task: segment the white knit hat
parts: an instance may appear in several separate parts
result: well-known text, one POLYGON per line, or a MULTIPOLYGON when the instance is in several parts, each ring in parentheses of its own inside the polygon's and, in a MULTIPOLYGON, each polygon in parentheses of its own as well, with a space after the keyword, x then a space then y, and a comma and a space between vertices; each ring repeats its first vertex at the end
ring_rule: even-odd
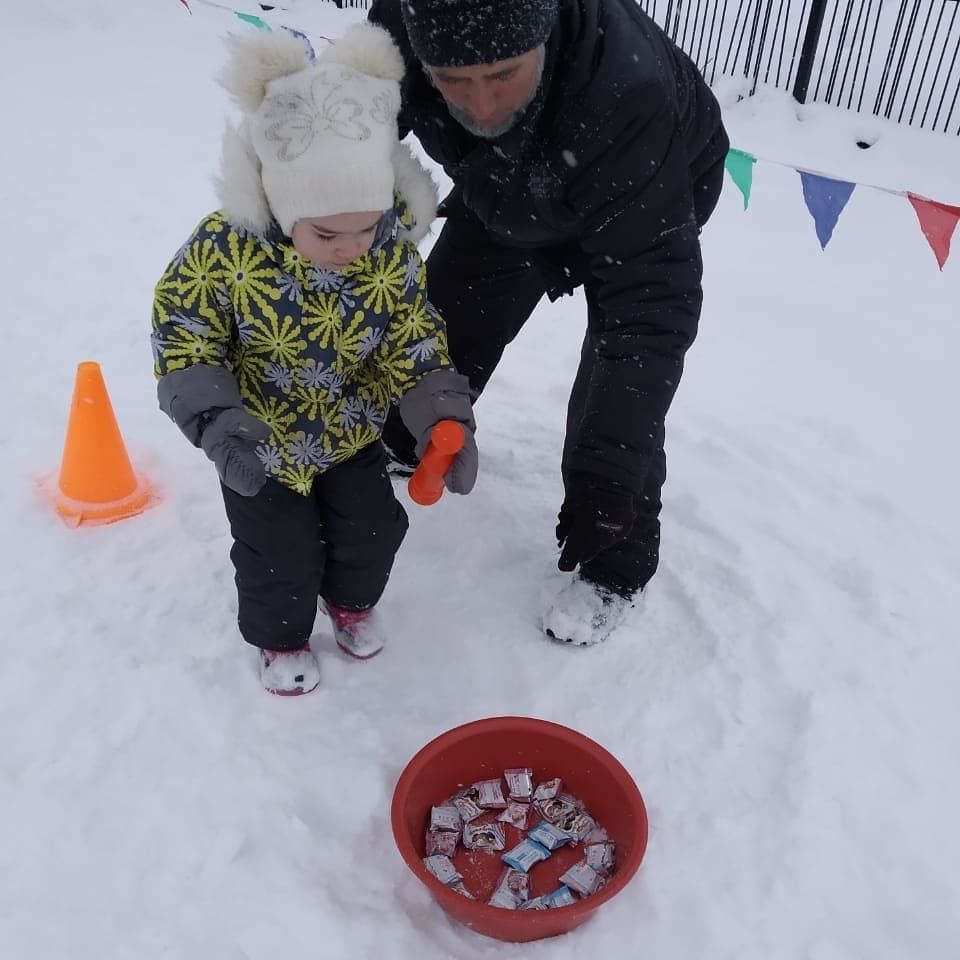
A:
POLYGON ((400 105, 399 83, 404 73, 402 57, 386 30, 370 24, 361 24, 352 28, 311 63, 307 45, 293 33, 256 34, 242 40, 231 39, 232 55, 220 79, 247 116, 243 134, 259 162, 259 177, 271 213, 285 234, 289 236, 296 220, 349 212, 385 210, 393 206, 394 176, 393 158, 397 143, 397 116, 400 105))

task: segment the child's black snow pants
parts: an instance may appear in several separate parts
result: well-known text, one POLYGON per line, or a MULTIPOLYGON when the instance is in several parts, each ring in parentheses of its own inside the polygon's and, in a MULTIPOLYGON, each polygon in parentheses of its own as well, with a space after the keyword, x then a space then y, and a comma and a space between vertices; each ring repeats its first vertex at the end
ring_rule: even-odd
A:
POLYGON ((256 646, 278 651, 302 647, 313 631, 319 597, 335 607, 358 610, 374 606, 384 591, 395 556, 408 528, 407 514, 395 496, 386 470, 383 446, 378 440, 350 459, 317 476, 310 496, 302 495, 271 479, 255 497, 243 497, 223 486, 223 496, 234 542, 230 555, 235 568, 239 604, 238 623, 243 639, 256 646))

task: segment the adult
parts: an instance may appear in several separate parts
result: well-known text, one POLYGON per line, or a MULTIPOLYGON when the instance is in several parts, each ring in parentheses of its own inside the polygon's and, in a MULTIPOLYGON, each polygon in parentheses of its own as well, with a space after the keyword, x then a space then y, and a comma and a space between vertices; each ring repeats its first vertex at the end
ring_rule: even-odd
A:
MULTIPOLYGON (((664 420, 680 379, 684 357, 696 334, 702 301, 700 232, 719 198, 728 143, 717 101, 691 61, 632 0, 375 0, 368 17, 391 31, 407 62, 399 121, 401 138, 411 131, 455 185, 441 208, 447 219, 426 266, 431 300, 447 321, 451 358, 479 396, 502 355, 545 293, 552 300, 582 286, 586 302, 586 335, 570 399, 561 468, 565 493, 556 530, 561 571, 577 571, 544 613, 543 628, 554 639, 588 646, 607 637, 658 568, 661 492, 665 477, 664 420)), ((413 439, 396 416, 385 429, 384 442, 397 464, 415 464, 413 439)))

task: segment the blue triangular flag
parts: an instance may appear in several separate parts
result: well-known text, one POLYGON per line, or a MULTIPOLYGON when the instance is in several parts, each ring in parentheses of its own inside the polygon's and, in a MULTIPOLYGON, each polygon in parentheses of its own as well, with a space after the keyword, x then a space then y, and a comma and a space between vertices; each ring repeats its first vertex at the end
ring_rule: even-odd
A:
POLYGON ((837 222, 854 189, 856 184, 829 178, 800 170, 805 202, 815 222, 817 235, 821 245, 824 249, 830 240, 837 222))

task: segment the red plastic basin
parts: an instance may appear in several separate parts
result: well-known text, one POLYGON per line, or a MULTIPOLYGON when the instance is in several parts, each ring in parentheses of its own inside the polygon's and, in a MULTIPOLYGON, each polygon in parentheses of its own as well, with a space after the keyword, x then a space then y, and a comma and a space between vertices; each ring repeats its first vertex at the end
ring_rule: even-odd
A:
MULTIPOLYGON (((573 930, 624 888, 638 870, 646 848, 648 832, 646 811, 640 792, 626 769, 599 744, 567 727, 535 718, 497 717, 472 722, 447 731, 423 747, 406 766, 395 787, 391 811, 394 838, 402 858, 448 915, 480 934, 509 942, 523 942, 555 936, 573 930), (546 911, 512 911, 489 906, 485 903, 505 866, 495 853, 459 850, 454 860, 468 888, 481 899, 473 901, 442 885, 422 864, 430 808, 475 781, 501 775, 506 767, 532 766, 535 781, 560 776, 565 790, 581 800, 616 844, 617 869, 603 890, 570 906, 546 911)), ((560 847, 550 859, 531 869, 531 898, 559 887, 557 878, 582 857, 582 848, 560 847)), ((507 849, 522 835, 508 826, 507 849)))

